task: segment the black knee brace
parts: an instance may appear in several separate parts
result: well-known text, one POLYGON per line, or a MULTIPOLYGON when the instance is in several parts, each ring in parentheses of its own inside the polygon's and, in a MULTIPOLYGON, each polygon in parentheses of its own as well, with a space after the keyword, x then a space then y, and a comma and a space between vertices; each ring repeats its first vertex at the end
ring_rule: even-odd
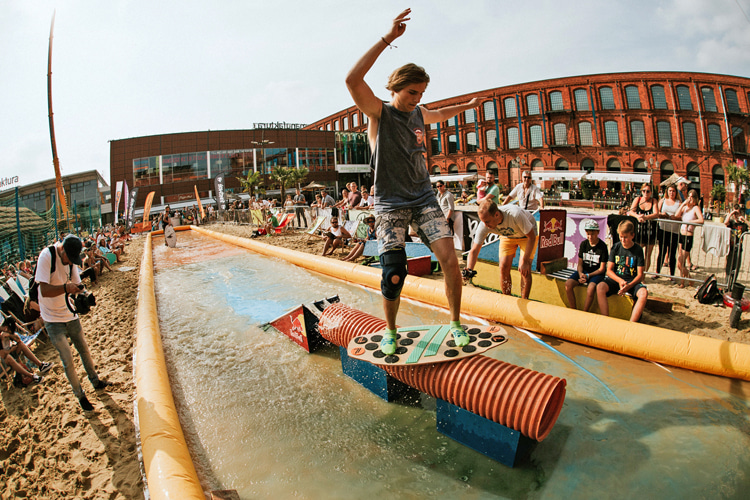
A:
POLYGON ((380 255, 380 263, 382 268, 381 291, 384 298, 391 301, 398 299, 407 273, 407 258, 405 250, 402 248, 387 251, 380 255), (393 284, 393 278, 398 276, 398 284, 393 284))

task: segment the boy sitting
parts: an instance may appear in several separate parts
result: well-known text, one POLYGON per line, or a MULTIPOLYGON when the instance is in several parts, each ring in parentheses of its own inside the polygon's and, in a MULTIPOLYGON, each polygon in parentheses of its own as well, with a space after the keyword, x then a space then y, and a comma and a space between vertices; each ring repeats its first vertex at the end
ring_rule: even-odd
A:
POLYGON ((597 293, 599 308, 602 315, 608 316, 609 311, 607 297, 616 293, 620 295, 630 295, 636 301, 633 307, 630 320, 634 322, 639 320, 646 303, 648 292, 646 287, 642 284, 645 268, 645 261, 643 249, 633 241, 635 234, 634 224, 630 221, 623 221, 618 226, 617 231, 620 241, 614 245, 609 255, 606 276, 602 282, 597 285, 597 293))
POLYGON ((588 287, 583 311, 588 311, 596 295, 597 285, 605 278, 608 256, 608 249, 606 243, 599 238, 600 229, 598 223, 590 218, 583 222, 583 227, 588 238, 582 242, 579 248, 577 270, 566 282, 565 285, 569 308, 577 309, 574 288, 579 285, 588 287))

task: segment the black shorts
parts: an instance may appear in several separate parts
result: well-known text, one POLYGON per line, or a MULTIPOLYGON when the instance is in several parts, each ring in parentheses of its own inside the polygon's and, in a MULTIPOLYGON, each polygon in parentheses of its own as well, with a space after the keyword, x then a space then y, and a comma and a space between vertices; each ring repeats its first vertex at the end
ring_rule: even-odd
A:
MULTIPOLYGON (((617 294, 620 288, 618 283, 606 276, 603 281, 603 282, 609 286, 607 294, 608 297, 612 295, 617 294)), ((641 283, 637 284, 625 293, 630 296, 635 300, 637 300, 637 293, 641 288, 646 289, 646 286, 641 283)))
POLYGON ((682 249, 689 253, 692 250, 693 246, 694 236, 692 235, 680 235, 680 245, 682 249))

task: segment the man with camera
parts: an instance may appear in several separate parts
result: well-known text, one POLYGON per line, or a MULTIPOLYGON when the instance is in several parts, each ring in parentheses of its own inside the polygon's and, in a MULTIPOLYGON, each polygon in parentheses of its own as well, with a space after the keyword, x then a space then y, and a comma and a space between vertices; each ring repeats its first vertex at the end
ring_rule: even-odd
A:
POLYGON ((34 280, 39 284, 39 303, 41 315, 50 340, 58 351, 69 382, 84 411, 92 411, 93 407, 83 391, 74 365, 72 352, 67 339, 69 337, 77 349, 89 378, 95 389, 104 389, 111 383, 99 378, 88 348, 79 318, 70 305, 68 296, 81 293, 83 289, 78 269, 81 264, 82 243, 76 236, 68 235, 63 241, 43 250, 39 256, 34 280))

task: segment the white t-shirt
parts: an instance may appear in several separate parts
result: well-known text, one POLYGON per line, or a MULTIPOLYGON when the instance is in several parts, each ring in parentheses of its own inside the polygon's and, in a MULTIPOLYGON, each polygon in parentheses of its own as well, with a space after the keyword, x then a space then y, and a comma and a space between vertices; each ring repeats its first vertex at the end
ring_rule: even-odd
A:
MULTIPOLYGON (((55 272, 50 276, 51 261, 52 255, 46 247, 40 254, 38 260, 35 277, 35 281, 39 283, 46 283, 55 286, 62 285, 69 281, 75 284, 80 284, 81 280, 79 274, 78 267, 73 265, 71 274, 71 267, 63 264, 59 254, 55 254, 55 272)), ((74 321, 78 316, 72 313, 68 308, 65 302, 65 295, 64 293, 54 297, 44 298, 40 287, 39 292, 39 303, 42 319, 46 322, 54 322, 56 323, 74 321)))
POLYGON ((526 237, 527 234, 536 229, 536 222, 531 214, 527 211, 515 205, 497 207, 504 214, 503 221, 495 228, 490 228, 483 223, 485 222, 480 222, 473 240, 474 243, 483 243, 485 239, 490 232, 497 234, 503 237, 516 239, 526 237))
POLYGON ((525 193, 523 183, 516 186, 509 194, 508 197, 518 200, 518 205, 525 210, 536 211, 540 206, 540 201, 543 197, 541 190, 535 184, 531 184, 530 188, 525 193))

